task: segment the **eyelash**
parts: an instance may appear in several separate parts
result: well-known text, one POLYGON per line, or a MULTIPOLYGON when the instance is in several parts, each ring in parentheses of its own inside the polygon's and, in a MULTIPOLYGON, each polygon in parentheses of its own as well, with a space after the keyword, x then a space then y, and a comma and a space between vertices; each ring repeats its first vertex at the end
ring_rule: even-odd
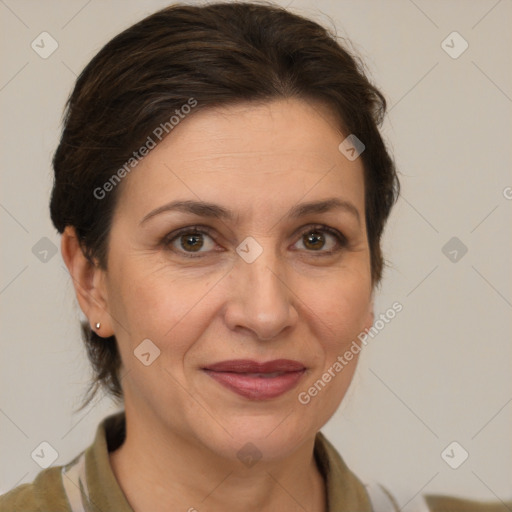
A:
MULTIPOLYGON (((317 257, 328 256, 340 251, 348 246, 348 242, 345 236, 337 230, 328 226, 319 224, 309 226, 300 233, 300 237, 309 233, 317 232, 328 233, 336 238, 338 245, 337 247, 328 251, 319 250, 317 254, 314 253, 317 251, 306 251, 317 257)), ((206 235, 213 239, 211 228, 204 226, 188 226, 169 234, 162 239, 162 244, 167 248, 174 250, 170 246, 173 242, 181 236, 186 234, 195 235, 206 235)), ((203 257, 201 252, 194 253, 183 251, 179 251, 179 254, 189 258, 198 258, 203 257)))

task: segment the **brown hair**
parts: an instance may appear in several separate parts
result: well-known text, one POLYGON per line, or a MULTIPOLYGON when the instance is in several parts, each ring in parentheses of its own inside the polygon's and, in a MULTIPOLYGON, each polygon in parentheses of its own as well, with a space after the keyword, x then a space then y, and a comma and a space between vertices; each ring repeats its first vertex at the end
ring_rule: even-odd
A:
MULTIPOLYGON (((104 186, 143 144, 156 127, 169 121, 170 116, 193 98, 197 103, 194 110, 243 101, 260 101, 294 97, 322 101, 339 117, 341 131, 346 135, 355 134, 366 146, 361 156, 365 171, 365 211, 370 252, 372 281, 376 285, 381 279, 383 264, 380 241, 385 223, 400 190, 394 164, 378 131, 386 109, 386 100, 366 76, 363 63, 345 49, 334 35, 318 24, 272 4, 250 3, 218 3, 203 6, 174 5, 156 12, 117 35, 101 49, 80 74, 66 105, 62 137, 53 159, 55 176, 50 205, 51 219, 60 234, 68 225, 74 227, 85 255, 102 268, 107 269, 108 235, 119 191, 117 187, 101 198, 93 192, 104 186)), ((115 337, 105 339, 98 336, 87 323, 82 323, 82 329, 87 349, 95 374, 82 407, 88 404, 101 386, 118 399, 123 397, 119 373, 121 362, 115 337)))

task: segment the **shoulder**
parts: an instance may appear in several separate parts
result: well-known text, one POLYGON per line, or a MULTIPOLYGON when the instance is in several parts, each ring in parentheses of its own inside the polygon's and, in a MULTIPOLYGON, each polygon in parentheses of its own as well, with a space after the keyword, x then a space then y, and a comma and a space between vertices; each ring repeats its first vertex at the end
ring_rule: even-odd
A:
POLYGON ((426 509, 430 512, 510 512, 512 509, 512 501, 479 501, 447 495, 425 495, 424 498, 428 508, 426 509))
POLYGON ((327 494, 330 506, 329 510, 351 510, 381 512, 399 512, 407 506, 407 510, 414 512, 512 512, 512 501, 481 501, 448 495, 436 495, 432 494, 418 495, 414 501, 410 500, 405 505, 401 504, 394 494, 378 482, 360 480, 347 466, 334 446, 322 433, 318 432, 316 437, 315 452, 319 466, 326 480, 327 494))
POLYGON ((63 487, 61 474, 62 466, 56 466, 45 469, 38 474, 32 483, 26 483, 18 486, 6 493, 0 496, 0 512, 47 512, 50 510, 53 512, 69 512, 69 505, 63 487))
POLYGON ((84 510, 83 504, 89 501, 89 490, 101 503, 115 498, 117 504, 122 503, 125 510, 130 510, 124 503, 122 491, 116 487, 116 482, 110 468, 108 455, 109 447, 113 449, 122 442, 124 434, 124 412, 119 412, 107 417, 98 425, 95 438, 92 444, 77 455, 67 464, 47 468, 38 473, 33 482, 20 485, 0 496, 0 512, 69 512, 73 510, 84 510), (110 484, 105 486, 105 479, 110 484))

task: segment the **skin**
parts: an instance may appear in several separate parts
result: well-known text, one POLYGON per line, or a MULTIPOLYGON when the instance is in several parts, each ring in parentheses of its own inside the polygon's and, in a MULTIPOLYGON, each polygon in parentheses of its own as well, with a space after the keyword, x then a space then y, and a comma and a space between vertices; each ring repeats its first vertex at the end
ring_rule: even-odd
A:
POLYGON ((344 138, 333 115, 322 105, 297 98, 262 103, 245 103, 195 112, 187 117, 123 179, 111 229, 106 271, 87 262, 79 248, 72 226, 62 236, 62 254, 74 282, 78 300, 91 325, 101 321, 100 336, 116 336, 122 358, 127 434, 124 444, 109 456, 113 471, 135 512, 197 509, 201 511, 325 511, 325 484, 313 458, 315 435, 336 411, 350 384, 357 364, 358 355, 305 406, 298 401, 298 394, 312 386, 373 320, 372 287, 365 218, 363 165, 360 158, 350 162, 337 148, 344 138), (220 385, 200 369, 207 364, 238 358, 266 361, 283 358, 300 361, 308 368, 297 387, 274 399, 259 401, 243 398, 220 385), (157 208, 177 199, 211 201, 235 212, 233 220, 222 220, 173 211, 157 214, 142 223, 142 219, 157 208), (288 220, 286 213, 297 204, 336 197, 352 204, 360 218, 346 210, 333 210, 288 220), (181 228, 200 225, 211 227, 211 233, 199 237, 199 254, 185 237, 165 242, 165 237, 181 228), (248 235, 254 238, 264 251, 253 263, 246 263, 235 250, 248 235), (143 339, 151 339, 161 353, 148 367, 132 354, 143 339), (263 457, 250 468, 241 463, 236 454, 248 441, 255 445, 263 457), (347 238, 345 247, 329 232, 319 241, 308 241, 307 234, 318 233, 315 224, 333 227, 347 238))

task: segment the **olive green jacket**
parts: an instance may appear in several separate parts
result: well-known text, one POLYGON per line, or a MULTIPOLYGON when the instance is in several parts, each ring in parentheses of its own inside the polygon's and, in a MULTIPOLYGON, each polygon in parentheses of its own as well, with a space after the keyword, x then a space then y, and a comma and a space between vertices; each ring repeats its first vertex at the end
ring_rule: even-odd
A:
MULTIPOLYGON (((0 496, 0 512, 133 512, 115 477, 110 464, 108 452, 114 450, 123 443, 125 432, 125 416, 123 411, 107 417, 99 424, 93 444, 65 466, 54 466, 41 471, 32 483, 23 484, 0 496)), ((315 457, 326 482, 328 512, 395 512, 401 510, 386 490, 381 487, 365 487, 348 468, 331 443, 319 432, 316 437, 314 451, 315 457)), ((425 512, 511 512, 512 507, 495 504, 485 504, 439 496, 425 496, 425 512)))

